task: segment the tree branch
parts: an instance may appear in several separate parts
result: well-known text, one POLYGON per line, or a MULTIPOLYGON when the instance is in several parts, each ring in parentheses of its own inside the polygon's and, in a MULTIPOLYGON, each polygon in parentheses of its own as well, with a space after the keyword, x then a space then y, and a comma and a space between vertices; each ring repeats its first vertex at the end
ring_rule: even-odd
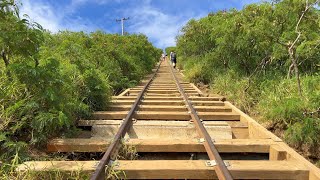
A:
POLYGON ((248 83, 245 89, 244 88, 244 92, 247 92, 248 88, 249 89, 251 81, 251 78, 257 71, 264 63, 265 61, 269 56, 270 55, 266 55, 255 69, 250 75, 248 78, 248 83))
POLYGON ((6 54, 4 49, 2 49, 1 54, 1 55, 6 67, 9 65, 9 59, 6 54))
POLYGON ((295 28, 295 32, 298 34, 296 38, 289 48, 290 49, 292 49, 299 39, 302 33, 301 32, 300 30, 299 32, 299 26, 302 21, 302 20, 307 12, 310 11, 308 10, 320 1, 318 0, 315 2, 309 5, 308 2, 308 0, 306 0, 306 4, 305 9, 302 13, 297 23, 295 28))

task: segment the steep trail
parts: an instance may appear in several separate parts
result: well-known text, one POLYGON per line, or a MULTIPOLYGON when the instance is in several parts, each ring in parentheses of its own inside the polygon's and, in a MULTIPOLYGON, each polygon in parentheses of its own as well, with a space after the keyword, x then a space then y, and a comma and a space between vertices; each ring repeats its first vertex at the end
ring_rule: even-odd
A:
POLYGON ((82 161, 32 161, 19 165, 18 171, 41 171, 48 172, 53 170, 66 173, 78 171, 90 174, 92 179, 102 179, 113 176, 111 172, 117 172, 113 178, 136 179, 229 179, 227 174, 229 171, 233 179, 299 179, 320 180, 320 170, 313 165, 288 146, 280 139, 264 128, 254 120, 220 96, 204 97, 201 91, 192 84, 184 81, 182 75, 177 71, 172 69, 168 62, 163 62, 154 70, 154 74, 150 75, 138 86, 128 89, 118 96, 113 97, 110 107, 105 111, 94 112, 92 119, 79 121, 77 126, 91 128, 91 138, 53 139, 47 144, 48 152, 106 152, 104 160, 98 161, 94 160, 82 161), (119 159, 119 152, 126 148, 138 153, 138 157, 131 159, 119 159), (214 155, 210 154, 213 146, 219 153, 214 155), (111 167, 112 171, 106 171, 106 166, 111 167), (195 113, 190 109, 190 105, 194 107, 195 113), (194 116, 200 117, 198 122, 194 116), (220 156, 225 162, 219 161, 220 156), (141 91, 145 88, 145 92, 141 91))

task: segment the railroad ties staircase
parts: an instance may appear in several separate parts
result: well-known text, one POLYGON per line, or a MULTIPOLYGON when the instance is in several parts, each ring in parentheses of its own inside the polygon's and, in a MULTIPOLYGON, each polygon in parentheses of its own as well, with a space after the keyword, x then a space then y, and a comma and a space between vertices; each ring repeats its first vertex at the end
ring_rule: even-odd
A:
MULTIPOLYGON (((120 172, 117 178, 134 179, 217 179, 215 161, 210 161, 207 156, 195 156, 205 152, 204 139, 199 136, 194 121, 190 121, 190 114, 172 75, 168 63, 162 63, 157 71, 154 79, 146 90, 137 111, 133 115, 133 123, 124 137, 124 144, 134 147, 138 154, 151 153, 157 154, 162 153, 189 153, 190 158, 164 158, 160 157, 148 159, 139 158, 135 160, 120 160, 108 162, 114 170, 120 172)), ((288 146, 280 139, 268 131, 247 115, 242 112, 221 96, 207 97, 194 85, 183 81, 183 76, 178 71, 174 71, 184 90, 210 136, 215 146, 224 160, 226 166, 234 179, 275 179, 320 180, 320 170, 313 165, 288 146), (264 154, 263 158, 253 159, 249 154, 264 154)), ((47 151, 52 152, 105 152, 117 133, 121 124, 133 105, 138 95, 147 81, 145 80, 138 86, 128 89, 121 94, 113 97, 110 107, 105 111, 94 112, 92 120, 79 120, 78 127, 91 127, 91 138, 54 139, 47 143, 47 151)), ((19 165, 17 171, 44 171, 58 170, 62 172, 82 171, 88 173, 92 173, 96 170, 98 161, 32 161, 19 165)), ((115 155, 110 159, 115 160, 115 155)))

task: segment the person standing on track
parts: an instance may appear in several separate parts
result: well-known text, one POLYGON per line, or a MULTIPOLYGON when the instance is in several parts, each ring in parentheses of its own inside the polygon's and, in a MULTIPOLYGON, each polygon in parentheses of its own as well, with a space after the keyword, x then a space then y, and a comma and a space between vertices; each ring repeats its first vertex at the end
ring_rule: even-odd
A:
POLYGON ((165 61, 165 54, 163 52, 162 56, 162 60, 165 61))
POLYGON ((170 53, 170 57, 172 64, 173 67, 176 68, 176 63, 177 63, 176 59, 176 55, 175 51, 173 51, 170 53))

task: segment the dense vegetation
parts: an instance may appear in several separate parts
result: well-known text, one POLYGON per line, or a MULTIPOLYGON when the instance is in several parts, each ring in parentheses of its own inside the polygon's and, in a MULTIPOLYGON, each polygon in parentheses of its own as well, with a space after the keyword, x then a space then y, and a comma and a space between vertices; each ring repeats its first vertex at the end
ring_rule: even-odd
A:
MULTIPOLYGON (((3 164, 17 163, 18 156, 25 152, 27 145, 40 146, 46 139, 59 134, 68 135, 76 130, 75 126, 77 119, 88 117, 93 110, 101 110, 107 108, 110 97, 118 92, 139 82, 152 68, 161 51, 152 46, 145 35, 132 35, 124 36, 109 34, 99 31, 89 34, 81 32, 70 32, 66 31, 53 34, 42 29, 41 25, 30 21, 28 17, 20 17, 18 9, 13 0, 2 0, 0 4, 0 48, 1 54, 0 63, 0 158, 3 164)), ((23 155, 19 157, 29 157, 23 155)))
POLYGON ((169 58, 170 52, 175 51, 176 51, 176 47, 168 47, 165 49, 165 52, 168 56, 169 58))
POLYGON ((183 62, 179 65, 184 68, 187 77, 192 81, 210 84, 212 91, 228 96, 229 100, 234 101, 243 110, 268 123, 270 129, 278 129, 285 130, 283 136, 289 143, 309 154, 309 158, 320 158, 320 152, 320 34, 320 10, 314 7, 320 4, 314 1, 290 0, 270 2, 249 5, 240 10, 233 10, 216 12, 198 20, 191 20, 183 27, 181 35, 177 37, 178 62, 183 62))

